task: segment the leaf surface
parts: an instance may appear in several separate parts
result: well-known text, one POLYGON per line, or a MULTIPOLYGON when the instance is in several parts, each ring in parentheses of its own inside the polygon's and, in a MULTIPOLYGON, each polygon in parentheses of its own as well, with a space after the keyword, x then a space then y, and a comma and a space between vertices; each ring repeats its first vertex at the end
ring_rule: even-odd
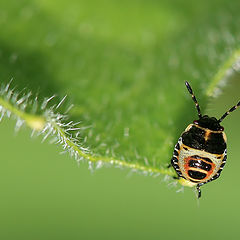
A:
MULTIPOLYGON (((203 112, 205 112, 208 96, 216 95, 230 76, 238 71, 239 51, 239 31, 238 10, 239 5, 236 1, 229 3, 225 1, 203 1, 199 2, 185 1, 107 1, 71 1, 70 5, 68 1, 42 1, 0 2, 0 24, 1 28, 0 45, 0 76, 5 85, 13 78, 12 86, 18 86, 16 91, 26 88, 39 98, 40 103, 44 98, 56 94, 60 100, 67 94, 69 104, 56 109, 49 115, 40 109, 35 113, 14 103, 12 97, 7 96, 8 91, 2 91, 1 105, 20 119, 24 120, 30 127, 47 135, 43 127, 39 129, 28 123, 29 117, 37 116, 46 124, 51 121, 52 135, 67 148, 80 159, 84 158, 91 162, 96 162, 98 166, 106 163, 152 173, 175 174, 172 169, 166 168, 170 161, 174 145, 184 128, 197 117, 193 102, 184 85, 185 79, 190 82, 199 101, 203 112), (66 119, 61 119, 61 125, 54 125, 52 121, 57 119, 52 114, 63 113, 71 102, 75 105, 67 114, 70 121, 80 122, 79 128, 68 131, 66 119), (9 101, 16 110, 11 110, 6 105, 9 101)), ((34 105, 33 99, 28 105, 34 105)))

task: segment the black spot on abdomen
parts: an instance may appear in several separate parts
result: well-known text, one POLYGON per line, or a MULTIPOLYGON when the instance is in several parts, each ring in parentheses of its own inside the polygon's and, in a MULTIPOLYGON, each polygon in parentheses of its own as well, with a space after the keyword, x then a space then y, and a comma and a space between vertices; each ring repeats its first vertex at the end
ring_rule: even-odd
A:
POLYGON ((189 170, 188 173, 189 176, 194 179, 201 180, 205 178, 206 176, 206 174, 198 171, 189 170))
POLYGON ((190 160, 189 163, 189 167, 192 167, 208 171, 210 171, 212 167, 211 164, 209 164, 203 161, 199 160, 190 160))

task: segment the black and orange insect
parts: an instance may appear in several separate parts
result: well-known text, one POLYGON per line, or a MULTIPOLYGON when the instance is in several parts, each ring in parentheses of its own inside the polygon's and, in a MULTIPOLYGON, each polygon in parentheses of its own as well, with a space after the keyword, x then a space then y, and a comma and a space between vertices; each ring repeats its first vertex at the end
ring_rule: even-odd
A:
POLYGON ((174 149, 173 156, 171 160, 171 164, 177 173, 180 183, 185 186, 196 187, 198 194, 198 198, 202 197, 200 187, 205 184, 218 178, 226 162, 227 156, 226 134, 224 132, 224 127, 219 124, 232 112, 240 106, 240 102, 231 108, 218 119, 214 117, 210 117, 207 115, 202 116, 198 102, 189 83, 186 80, 185 84, 195 104, 198 114, 199 119, 190 124, 181 135, 174 149))

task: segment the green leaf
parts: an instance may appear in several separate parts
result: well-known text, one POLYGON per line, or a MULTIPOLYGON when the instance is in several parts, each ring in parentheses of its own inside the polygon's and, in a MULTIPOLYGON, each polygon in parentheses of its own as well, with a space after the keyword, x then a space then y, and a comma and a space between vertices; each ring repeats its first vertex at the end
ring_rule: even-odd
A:
POLYGON ((166 174, 174 177, 175 172, 167 167, 170 161, 174 145, 184 128, 197 117, 191 98, 184 86, 185 79, 190 82, 204 112, 206 108, 208 97, 215 95, 234 71, 238 71, 239 52, 238 3, 234 2, 230 4, 224 1, 202 1, 197 3, 190 1, 175 1, 170 3, 166 1, 82 1, 67 2, 43 1, 39 2, 25 1, 0 3, 0 24, 1 28, 0 47, 0 77, 5 83, 2 88, 0 101, 2 113, 7 114, 11 113, 17 117, 17 126, 24 122, 35 131, 44 135, 44 139, 50 135, 79 161, 85 159, 90 163, 90 167, 99 167, 105 164, 129 168, 133 170, 151 174, 166 174), (26 87, 34 96, 38 94, 38 100, 17 92, 26 87), (56 104, 46 106, 51 95, 59 96, 56 104), (58 104, 67 93, 68 103, 59 108, 58 104), (17 85, 17 91, 5 86, 13 78, 12 86, 17 85), (71 102, 75 106, 64 115, 71 102), (79 127, 73 124, 80 121, 79 127))

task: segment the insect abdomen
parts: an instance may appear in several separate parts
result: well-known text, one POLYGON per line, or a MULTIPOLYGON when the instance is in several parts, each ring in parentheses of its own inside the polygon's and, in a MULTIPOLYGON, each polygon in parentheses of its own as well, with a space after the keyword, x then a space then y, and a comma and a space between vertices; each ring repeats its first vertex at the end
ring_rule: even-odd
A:
MULTIPOLYGON (((209 182, 218 178, 225 164, 227 156, 226 149, 224 150, 223 154, 218 154, 210 153, 204 150, 200 149, 196 149, 188 146, 183 143, 183 139, 184 138, 180 137, 177 144, 175 146, 173 157, 171 162, 179 177, 181 177, 185 179, 193 184, 203 184, 209 182)), ((206 134, 211 135, 205 130, 205 139, 207 138, 206 134)), ((184 136, 184 133, 188 132, 188 129, 181 135, 184 136)))
POLYGON ((213 172, 216 166, 215 165, 209 158, 203 157, 197 155, 193 155, 193 156, 186 157, 184 160, 184 169, 190 181, 198 183, 209 179, 209 177, 213 172))

